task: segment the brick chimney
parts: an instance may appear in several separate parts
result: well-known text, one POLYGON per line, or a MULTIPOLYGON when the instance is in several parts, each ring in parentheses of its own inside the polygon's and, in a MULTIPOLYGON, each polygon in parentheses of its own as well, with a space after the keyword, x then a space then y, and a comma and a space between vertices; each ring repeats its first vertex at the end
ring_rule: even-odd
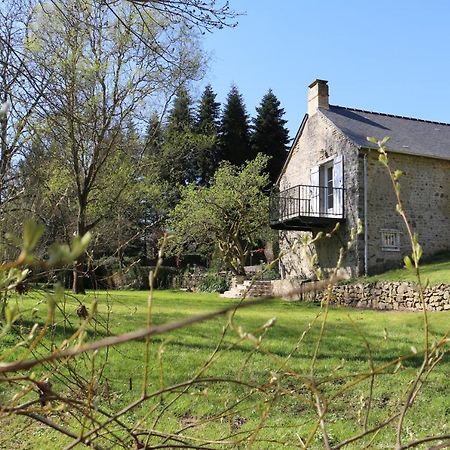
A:
POLYGON ((308 96, 308 115, 311 116, 316 113, 319 108, 329 109, 329 96, 328 81, 317 79, 309 85, 308 96))

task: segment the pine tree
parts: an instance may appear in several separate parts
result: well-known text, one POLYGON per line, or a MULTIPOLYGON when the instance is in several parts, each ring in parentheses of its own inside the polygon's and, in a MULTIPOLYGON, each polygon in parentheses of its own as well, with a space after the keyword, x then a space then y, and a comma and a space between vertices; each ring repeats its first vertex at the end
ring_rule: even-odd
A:
POLYGON ((180 88, 174 100, 163 135, 162 150, 158 160, 160 178, 167 181, 174 193, 173 197, 177 200, 177 194, 179 186, 191 183, 199 183, 200 178, 199 174, 198 165, 199 155, 202 155, 204 149, 212 146, 215 140, 215 136, 210 136, 199 133, 194 120, 193 107, 190 95, 185 88, 180 88))
POLYGON ((139 164, 142 159, 143 153, 143 147, 141 137, 133 121, 134 120, 129 119, 125 125, 123 132, 123 137, 122 139, 127 148, 130 155, 135 164, 139 164))
POLYGON ((219 115, 220 103, 215 101, 216 95, 213 90, 209 83, 205 88, 201 98, 198 110, 197 121, 197 128, 202 132, 217 131, 219 127, 219 115))
POLYGON ((160 164, 160 174, 164 180, 167 180, 171 186, 188 183, 195 180, 195 148, 193 148, 193 136, 194 129, 193 108, 191 98, 186 88, 180 87, 178 90, 172 106, 164 132, 161 158, 159 158, 160 164))
POLYGON ((196 129, 199 134, 205 135, 213 138, 212 145, 199 153, 197 160, 198 180, 198 184, 204 185, 208 185, 218 166, 220 159, 218 143, 219 122, 220 104, 215 101, 216 95, 211 86, 207 84, 201 98, 197 113, 196 129))
POLYGON ((194 125, 192 107, 192 101, 188 92, 185 87, 181 86, 178 90, 171 109, 169 115, 167 127, 169 131, 183 132, 187 130, 192 130, 194 125))
POLYGON ((250 133, 249 120, 242 97, 236 86, 232 86, 227 98, 222 117, 220 133, 220 140, 221 158, 235 165, 241 165, 248 161, 253 159, 256 154, 252 150, 250 144, 250 133))
POLYGON ((158 155, 161 151, 161 147, 163 139, 162 133, 161 122, 157 114, 156 113, 152 113, 149 121, 146 133, 145 140, 145 150, 147 154, 152 155, 158 155))
POLYGON ((284 113, 284 109, 280 107, 280 102, 272 91, 273 90, 269 90, 262 100, 259 107, 256 108, 257 116, 253 120, 253 132, 251 142, 252 148, 255 153, 263 153, 271 157, 268 163, 268 170, 271 183, 275 183, 281 171, 287 156, 287 152, 289 140, 288 131, 285 126, 286 122, 283 118, 284 113))

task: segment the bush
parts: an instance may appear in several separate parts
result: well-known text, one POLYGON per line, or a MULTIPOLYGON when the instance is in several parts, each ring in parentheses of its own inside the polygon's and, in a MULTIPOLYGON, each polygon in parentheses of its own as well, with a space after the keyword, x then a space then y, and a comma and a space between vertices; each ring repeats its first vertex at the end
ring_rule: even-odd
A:
POLYGON ((276 280, 280 279, 280 275, 278 270, 275 268, 269 269, 265 269, 264 266, 261 266, 261 270, 255 274, 255 278, 258 280, 267 280, 271 281, 272 280, 276 280))
POLYGON ((229 289, 229 280, 224 276, 214 273, 206 273, 202 278, 198 286, 198 290, 204 292, 218 292, 222 293, 229 289))
MULTIPOLYGON (((149 275, 150 271, 155 270, 155 266, 144 266, 130 258, 125 258, 121 268, 117 258, 109 257, 96 262, 95 266, 96 288, 120 289, 139 290, 145 290, 149 289, 149 275)), ((177 287, 177 283, 180 273, 179 269, 169 266, 160 266, 158 272, 154 288, 164 289, 177 287)), ((87 287, 90 287, 89 282, 87 287)))
MULTIPOLYGON (((167 289, 179 287, 180 270, 174 267, 168 266, 160 266, 157 274, 155 288, 162 289, 167 289)), ((143 268, 147 270, 147 287, 148 285, 148 275, 151 270, 155 270, 155 266, 151 266, 143 268)))

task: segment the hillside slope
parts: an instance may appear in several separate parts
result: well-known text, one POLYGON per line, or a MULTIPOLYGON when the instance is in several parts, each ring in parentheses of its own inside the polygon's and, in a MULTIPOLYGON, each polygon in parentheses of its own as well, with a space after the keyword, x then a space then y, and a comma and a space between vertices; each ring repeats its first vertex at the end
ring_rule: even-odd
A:
MULTIPOLYGON (((423 283, 429 280, 430 284, 439 284, 441 283, 450 284, 450 252, 437 255, 421 265, 421 269, 420 271, 423 283)), ((377 281, 410 281, 415 282, 416 278, 415 273, 404 268, 387 271, 387 272, 378 275, 367 277, 358 281, 370 282, 377 281)))

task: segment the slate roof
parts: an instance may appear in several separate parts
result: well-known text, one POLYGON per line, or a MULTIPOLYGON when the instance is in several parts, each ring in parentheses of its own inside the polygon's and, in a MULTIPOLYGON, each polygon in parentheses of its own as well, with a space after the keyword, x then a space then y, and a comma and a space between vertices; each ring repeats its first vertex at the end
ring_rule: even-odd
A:
POLYGON ((391 138, 387 145, 390 150, 395 152, 450 160, 450 124, 392 115, 355 109, 331 105, 328 110, 320 108, 321 112, 330 120, 352 141, 360 148, 376 148, 374 144, 369 143, 366 138, 373 136, 380 139, 387 135, 391 138))

